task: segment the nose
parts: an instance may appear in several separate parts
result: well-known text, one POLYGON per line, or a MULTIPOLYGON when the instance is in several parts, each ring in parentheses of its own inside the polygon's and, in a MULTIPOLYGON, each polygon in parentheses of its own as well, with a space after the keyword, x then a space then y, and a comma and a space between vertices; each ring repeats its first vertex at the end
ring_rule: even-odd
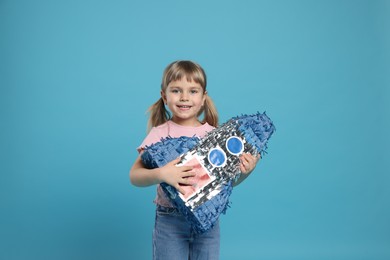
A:
POLYGON ((183 91, 180 98, 180 101, 188 101, 188 93, 185 91, 183 91))

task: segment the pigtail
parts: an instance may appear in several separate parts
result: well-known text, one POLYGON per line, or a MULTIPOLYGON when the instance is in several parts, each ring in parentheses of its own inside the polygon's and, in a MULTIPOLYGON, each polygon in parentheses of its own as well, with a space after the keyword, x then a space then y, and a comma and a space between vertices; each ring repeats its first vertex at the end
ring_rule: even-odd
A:
POLYGON ((161 98, 156 102, 150 107, 149 106, 148 113, 150 114, 148 122, 148 133, 152 127, 158 126, 164 123, 170 119, 171 117, 170 113, 168 111, 165 107, 164 100, 161 98))
POLYGON ((207 123, 210 125, 216 127, 218 126, 218 113, 213 101, 209 95, 205 94, 206 95, 204 105, 204 111, 203 109, 204 114, 204 118, 202 123, 208 122, 207 123))

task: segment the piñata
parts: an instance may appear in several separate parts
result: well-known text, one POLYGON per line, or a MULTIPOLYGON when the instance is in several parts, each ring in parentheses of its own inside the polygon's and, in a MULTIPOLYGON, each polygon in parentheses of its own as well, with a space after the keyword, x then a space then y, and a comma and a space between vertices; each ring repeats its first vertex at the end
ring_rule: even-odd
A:
POLYGON ((141 156, 141 160, 148 169, 161 167, 180 156, 181 159, 177 166, 186 165, 191 166, 196 174, 193 178, 196 185, 184 186, 185 194, 181 194, 173 187, 165 183, 161 183, 162 188, 174 205, 185 217, 192 227, 195 233, 203 233, 213 227, 221 214, 226 212, 229 202, 229 197, 233 188, 233 183, 240 177, 239 156, 243 153, 249 153, 255 156, 266 154, 267 142, 275 130, 273 123, 265 113, 258 113, 251 115, 243 115, 234 117, 208 133, 201 139, 196 137, 164 138, 159 142, 146 147, 141 156))

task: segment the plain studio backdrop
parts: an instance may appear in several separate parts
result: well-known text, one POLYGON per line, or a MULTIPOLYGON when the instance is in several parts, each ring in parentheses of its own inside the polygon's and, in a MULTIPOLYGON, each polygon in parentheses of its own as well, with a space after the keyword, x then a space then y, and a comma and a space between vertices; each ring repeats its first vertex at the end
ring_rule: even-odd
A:
POLYGON ((208 92, 216 103, 222 123, 234 116, 266 111, 278 129, 270 140, 268 152, 249 179, 233 190, 231 208, 222 216, 221 259, 267 259, 290 260, 315 259, 390 260, 390 137, 390 1, 183 1, 46 1, 0 0, 0 107, 1 111, 0 226, 0 259, 95 259, 151 259, 151 235, 153 227, 155 187, 139 188, 129 185, 128 172, 137 155, 136 148, 146 136, 147 108, 159 98, 161 76, 166 65, 177 59, 189 59, 200 63, 208 73, 208 92))

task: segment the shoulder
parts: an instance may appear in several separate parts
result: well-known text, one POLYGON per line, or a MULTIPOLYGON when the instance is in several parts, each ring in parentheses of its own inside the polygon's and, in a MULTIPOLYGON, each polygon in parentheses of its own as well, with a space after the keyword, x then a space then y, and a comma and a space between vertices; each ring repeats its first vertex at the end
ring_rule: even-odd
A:
POLYGON ((215 127, 210 125, 206 122, 202 125, 204 129, 204 130, 208 132, 214 129, 215 129, 215 127))
POLYGON ((158 126, 152 128, 145 139, 149 138, 148 137, 152 139, 159 139, 156 141, 160 141, 161 139, 162 138, 167 137, 169 133, 169 127, 168 122, 166 122, 158 126))
POLYGON ((157 131, 157 132, 161 131, 165 131, 167 128, 168 130, 169 124, 170 121, 168 121, 160 125, 153 127, 152 126, 151 132, 153 131, 157 131))
POLYGON ((161 139, 167 137, 169 133, 168 124, 166 123, 163 124, 155 127, 152 127, 150 131, 145 138, 142 143, 137 149, 139 151, 140 151, 147 146, 148 146, 161 141, 161 139))

